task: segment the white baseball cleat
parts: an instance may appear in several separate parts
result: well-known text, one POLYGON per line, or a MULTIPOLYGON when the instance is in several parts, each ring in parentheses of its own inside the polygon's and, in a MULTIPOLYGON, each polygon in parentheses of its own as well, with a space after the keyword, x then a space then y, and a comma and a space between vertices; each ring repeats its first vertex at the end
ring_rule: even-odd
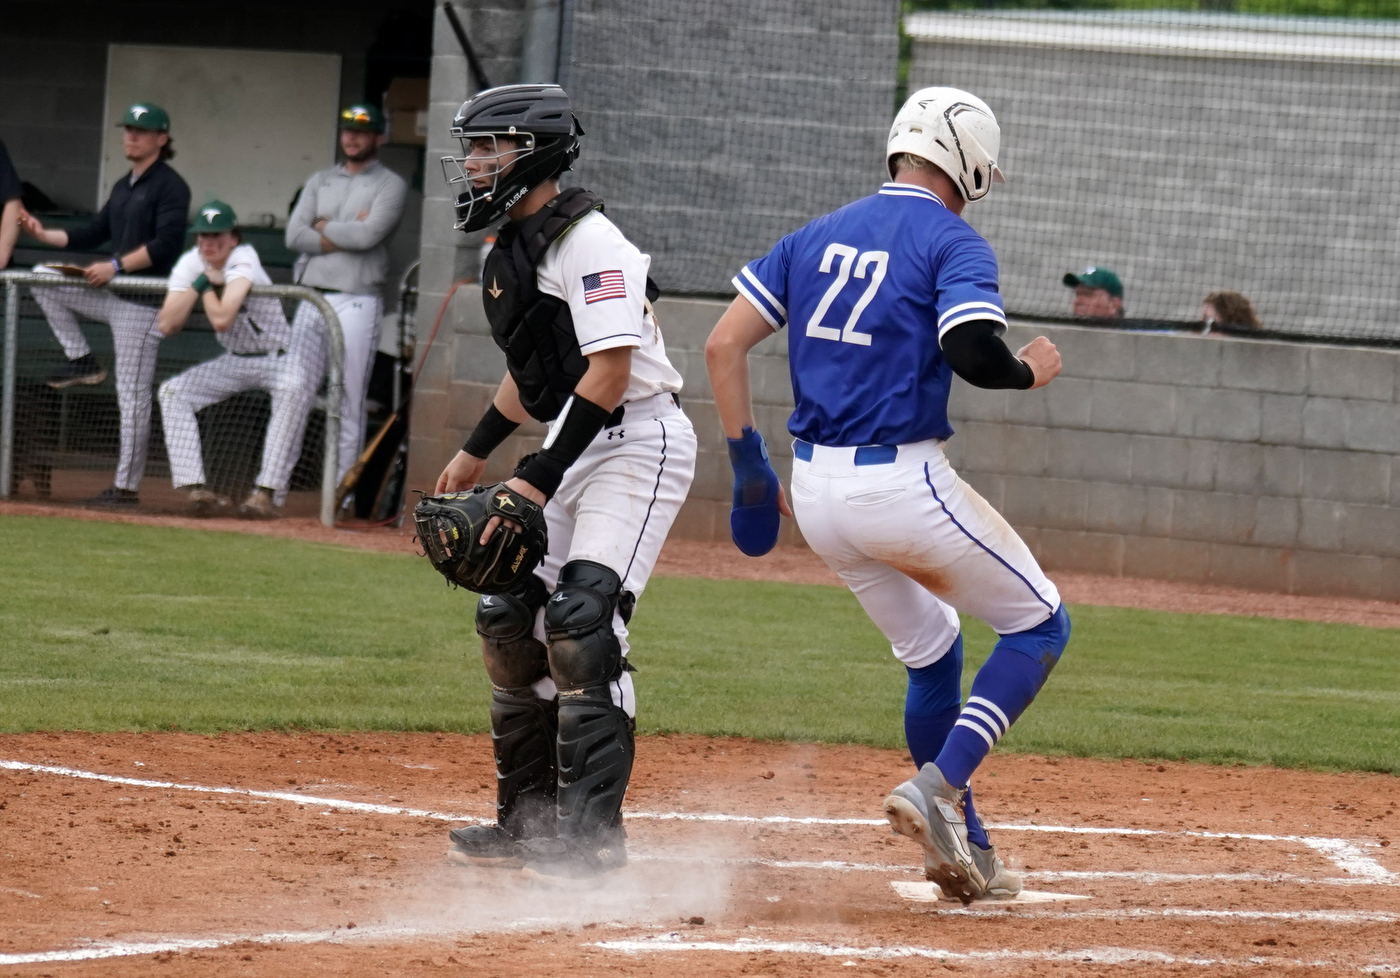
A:
POLYGON ((987 882, 975 862, 967 838, 962 802, 963 791, 949 785, 935 763, 925 764, 914 778, 898 786, 884 801, 883 808, 894 832, 918 842, 925 850, 925 878, 938 884, 943 893, 967 903, 984 895, 987 882))

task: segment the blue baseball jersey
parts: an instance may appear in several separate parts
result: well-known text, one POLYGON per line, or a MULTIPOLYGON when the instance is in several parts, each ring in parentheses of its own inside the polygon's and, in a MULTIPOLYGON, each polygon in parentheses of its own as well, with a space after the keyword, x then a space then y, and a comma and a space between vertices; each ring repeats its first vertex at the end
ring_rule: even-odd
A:
POLYGON ((816 444, 839 447, 903 444, 953 435, 946 413, 953 372, 941 354, 940 339, 952 327, 971 320, 992 320, 1005 326, 995 255, 987 241, 929 191, 909 184, 887 183, 876 193, 815 220, 779 241, 769 254, 746 265, 734 279, 734 285, 776 331, 790 324, 789 355, 795 406, 788 429, 796 437, 816 444))

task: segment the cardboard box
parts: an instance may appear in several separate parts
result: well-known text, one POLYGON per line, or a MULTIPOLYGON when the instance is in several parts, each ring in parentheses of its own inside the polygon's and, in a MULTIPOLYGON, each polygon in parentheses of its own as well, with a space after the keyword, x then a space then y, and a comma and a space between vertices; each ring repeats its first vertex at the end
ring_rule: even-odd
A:
POLYGON ((384 110, 388 126, 388 142, 411 145, 426 145, 429 96, 429 78, 394 78, 390 84, 384 96, 384 110))

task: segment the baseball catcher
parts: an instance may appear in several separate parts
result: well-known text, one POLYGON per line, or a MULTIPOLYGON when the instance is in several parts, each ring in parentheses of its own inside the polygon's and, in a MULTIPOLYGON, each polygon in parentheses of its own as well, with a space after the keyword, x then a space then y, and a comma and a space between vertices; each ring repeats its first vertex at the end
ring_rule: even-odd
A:
POLYGON ((452 829, 450 857, 478 864, 520 865, 525 875, 546 879, 592 878, 627 863, 621 809, 634 759, 635 694, 628 657, 628 623, 694 475, 697 436, 677 400, 682 380, 670 362, 650 303, 658 296, 648 276, 649 260, 603 214, 603 200, 582 188, 561 189, 559 178, 579 155, 581 128, 563 88, 529 83, 486 90, 461 106, 451 128, 465 155, 441 161, 456 194, 456 228, 472 233, 503 222, 482 276, 482 303, 507 369, 491 405, 416 513, 421 538, 435 565, 450 581, 481 593, 475 620, 492 689, 490 717, 498 779, 497 824, 452 829), (489 458, 529 417, 550 425, 540 452, 524 458, 506 483, 473 491, 489 458))

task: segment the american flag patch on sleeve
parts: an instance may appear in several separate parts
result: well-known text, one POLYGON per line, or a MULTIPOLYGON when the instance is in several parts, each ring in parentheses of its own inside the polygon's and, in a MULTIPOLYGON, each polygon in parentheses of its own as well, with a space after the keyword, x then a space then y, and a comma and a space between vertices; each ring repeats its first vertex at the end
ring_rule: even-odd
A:
POLYGON ((626 297, 624 274, 619 270, 608 270, 582 276, 585 302, 589 304, 603 300, 626 297))

